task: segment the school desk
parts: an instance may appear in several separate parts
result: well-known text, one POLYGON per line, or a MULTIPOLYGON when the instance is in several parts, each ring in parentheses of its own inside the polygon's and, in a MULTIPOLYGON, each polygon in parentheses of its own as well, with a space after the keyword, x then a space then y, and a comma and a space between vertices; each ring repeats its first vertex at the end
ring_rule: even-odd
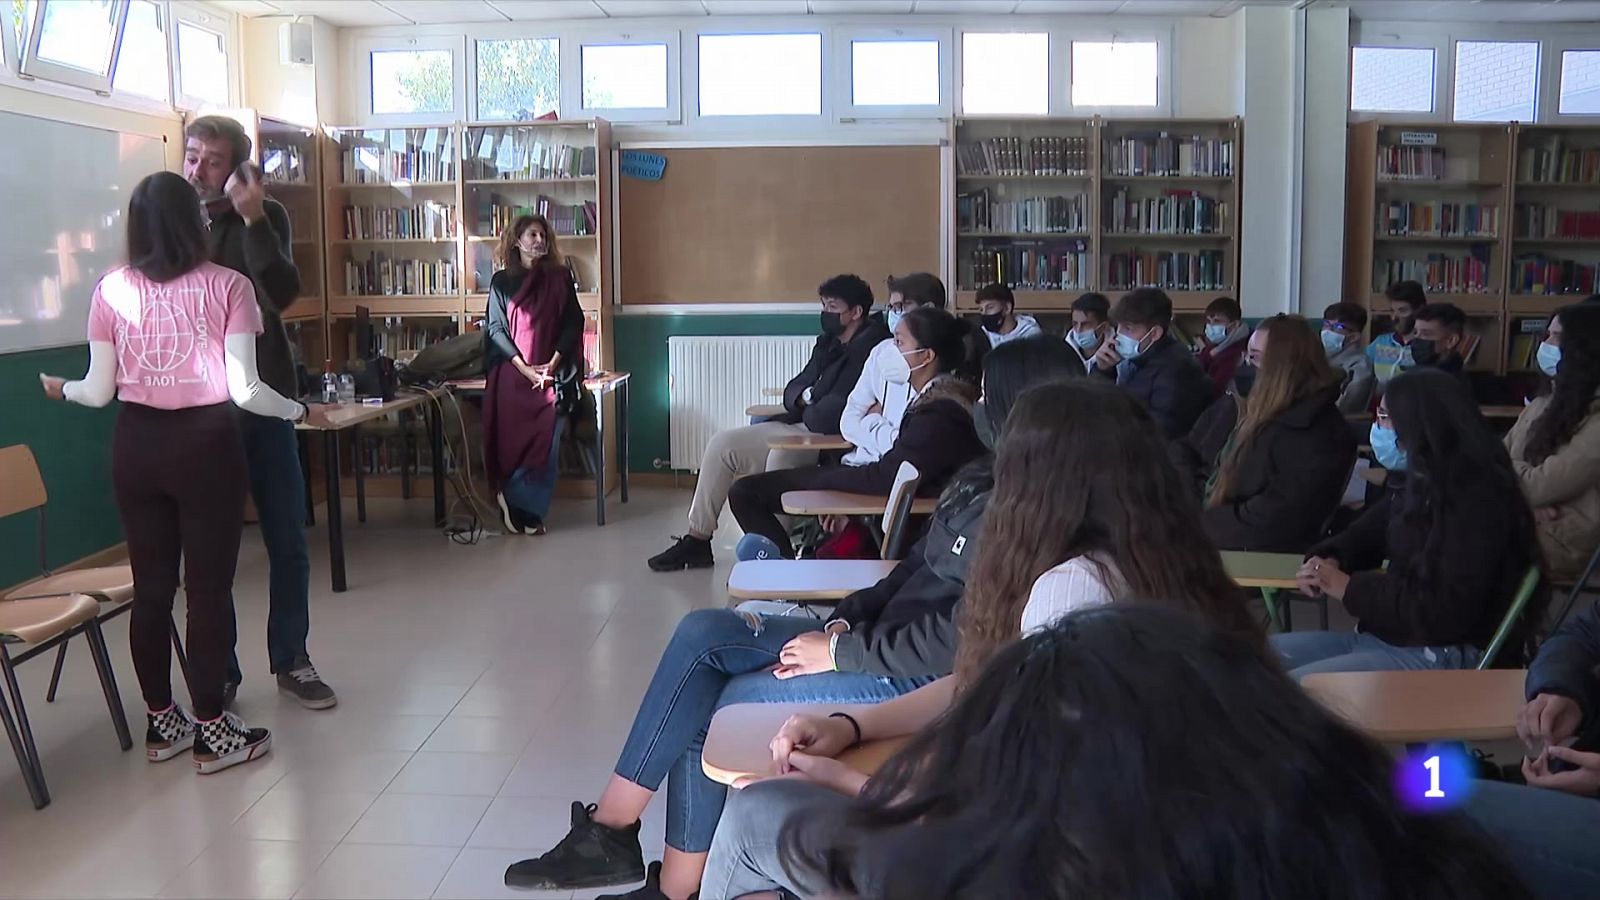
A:
MULTIPOLYGON (((1290 630, 1290 617, 1287 598, 1280 610, 1277 600, 1278 590, 1297 590, 1296 575, 1304 558, 1299 554, 1267 553, 1236 551, 1222 551, 1222 556, 1225 569, 1236 584, 1242 587, 1259 589, 1274 624, 1282 631, 1290 630)), ((1324 628, 1326 626, 1326 606, 1324 602, 1323 609, 1324 628)))
POLYGON ((764 559, 737 562, 730 573, 728 584, 729 597, 736 600, 790 600, 798 602, 828 602, 842 599, 850 594, 878 583, 897 565, 897 561, 873 560, 764 559))
POLYGON ((1488 669, 1484 670, 1419 670, 1308 674, 1302 681, 1304 689, 1327 707, 1376 740, 1389 745, 1451 740, 1468 741, 1510 740, 1516 737, 1516 717, 1524 702, 1525 670, 1488 669))
MULTIPOLYGON (((820 516, 825 515, 882 515, 888 502, 888 497, 827 490, 802 490, 785 492, 781 499, 784 512, 790 515, 820 516)), ((920 497, 913 500, 910 513, 914 515, 930 515, 936 509, 937 497, 920 497)))
POLYGON ((851 442, 839 435, 827 435, 809 433, 801 434, 779 435, 768 440, 768 449, 779 450, 813 450, 818 451, 849 450, 854 446, 851 442))
MULTIPOLYGON (((825 716, 833 712, 854 713, 868 706, 856 704, 819 704, 759 703, 731 705, 718 710, 713 717, 702 751, 702 769, 708 777, 724 785, 731 785, 740 778, 773 774, 770 742, 790 715, 804 713, 825 716)), ((887 740, 866 742, 844 752, 838 759, 860 772, 870 775, 905 745, 909 738, 897 738, 887 740)))

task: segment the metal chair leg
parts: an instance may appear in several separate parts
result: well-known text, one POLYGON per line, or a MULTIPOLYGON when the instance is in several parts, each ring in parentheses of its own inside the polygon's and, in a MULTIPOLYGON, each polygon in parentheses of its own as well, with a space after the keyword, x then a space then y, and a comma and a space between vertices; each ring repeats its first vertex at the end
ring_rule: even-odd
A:
POLYGON ((33 765, 23 744, 16 724, 10 712, 4 692, 0 692, 0 721, 3 725, 35 810, 43 809, 49 802, 48 796, 44 794, 37 780, 33 765))
POLYGON ((46 697, 47 703, 53 703, 56 698, 59 683, 70 638, 63 640, 59 647, 50 683, 46 697))
POLYGON ((180 633, 175 619, 169 618, 170 633, 175 654, 185 681, 186 686, 192 686, 187 658, 182 642, 180 633))
POLYGON ((98 618, 86 623, 85 630, 94 662, 121 749, 126 752, 133 746, 128 722, 117 685, 108 650, 98 618))
POLYGON ((38 790, 34 800, 38 809, 50 801, 37 748, 26 712, 21 690, 17 680, 9 653, 4 644, 0 642, 0 673, 3 677, 11 704, 14 708, 17 727, 25 759, 31 768, 38 790))

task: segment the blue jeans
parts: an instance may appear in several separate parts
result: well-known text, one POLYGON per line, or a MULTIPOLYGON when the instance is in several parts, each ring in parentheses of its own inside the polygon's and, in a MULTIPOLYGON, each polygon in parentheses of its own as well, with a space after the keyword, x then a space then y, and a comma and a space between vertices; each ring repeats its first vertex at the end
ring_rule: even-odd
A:
MULTIPOLYGON (((310 566, 304 527, 306 490, 293 424, 280 419, 263 417, 240 411, 238 417, 247 460, 251 494, 259 517, 259 527, 270 562, 267 640, 271 672, 288 672, 297 657, 306 656, 309 627, 309 588, 310 566)), ((243 681, 236 651, 237 629, 230 603, 228 645, 230 649, 229 680, 237 684, 243 681)))
POLYGON ((1288 673, 1297 680, 1313 673, 1429 669, 1465 669, 1475 666, 1481 654, 1480 649, 1469 645, 1424 646, 1394 646, 1366 633, 1352 632, 1306 631, 1270 635, 1269 639, 1274 650, 1278 652, 1288 673))
POLYGON ((782 646, 797 635, 822 630, 822 621, 797 617, 763 617, 757 630, 743 615, 725 608, 692 611, 679 623, 649 684, 614 772, 619 776, 654 792, 667 779, 667 844, 683 852, 706 852, 710 848, 728 789, 706 777, 701 766, 701 753, 712 716, 720 707, 740 703, 786 702, 801 703, 874 703, 900 696, 934 679, 930 677, 894 679, 859 673, 835 672, 778 680, 768 670, 777 663, 782 646))
POLYGON ((1477 783, 1475 791, 1462 809, 1483 828, 1526 885, 1540 898, 1600 897, 1600 857, 1594 853, 1594 837, 1600 833, 1600 800, 1522 785, 1485 781, 1477 783))
POLYGON ((515 470, 502 486, 502 491, 508 503, 523 513, 535 517, 541 521, 547 516, 559 472, 559 449, 565 422, 564 417, 557 415, 552 434, 548 462, 543 472, 535 471, 527 467, 521 467, 515 470))

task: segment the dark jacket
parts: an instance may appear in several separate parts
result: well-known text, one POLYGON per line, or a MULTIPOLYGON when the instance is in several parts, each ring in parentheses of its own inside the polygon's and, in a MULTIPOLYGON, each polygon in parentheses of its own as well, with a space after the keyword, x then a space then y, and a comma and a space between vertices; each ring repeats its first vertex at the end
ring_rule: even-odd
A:
POLYGON ((1196 361, 1213 384, 1214 395, 1221 397, 1231 386, 1237 369, 1247 349, 1251 330, 1247 325, 1241 323, 1217 345, 1205 344, 1196 355, 1196 361))
POLYGON ((281 317, 300 295, 301 277, 293 260, 291 227, 287 213, 281 204, 269 198, 264 201, 265 217, 248 226, 232 207, 211 217, 208 235, 208 245, 211 261, 249 277, 255 289, 255 298, 261 313, 263 329, 256 342, 258 372, 262 381, 286 397, 298 397, 300 392, 289 342, 281 317))
POLYGON ((1529 669, 1525 684, 1525 696, 1530 700, 1541 693, 1557 694, 1574 699, 1582 710, 1582 720, 1577 731, 1586 737, 1580 742, 1585 750, 1593 750, 1598 736, 1596 716, 1600 713, 1600 603, 1586 607, 1573 615, 1541 645, 1529 669))
MULTIPOLYGON (((1356 442, 1337 405, 1339 386, 1332 385, 1297 402, 1260 428, 1237 468, 1224 503, 1204 509, 1205 530, 1219 549, 1268 552, 1302 552, 1318 540, 1340 503, 1356 457, 1356 442)), ((1210 406, 1187 437, 1171 445, 1174 461, 1192 480, 1205 503, 1207 480, 1213 477, 1238 420, 1238 400, 1231 391, 1210 406)))
MULTIPOLYGON (((518 356, 519 352, 512 338, 509 325, 508 305, 523 285, 520 280, 503 269, 493 274, 486 308, 487 320, 484 330, 484 368, 486 372, 518 356)), ((584 317, 570 272, 563 265, 557 274, 565 280, 568 288, 566 301, 561 312, 560 330, 554 347, 561 355, 564 363, 578 363, 581 356, 584 317)), ((525 360, 532 365, 542 365, 546 360, 525 360)))
POLYGON ((1120 386, 1132 393, 1148 410, 1167 439, 1178 439, 1188 433, 1199 416, 1214 399, 1213 385, 1188 349, 1168 335, 1164 336, 1137 358, 1119 367, 1115 376, 1120 386))
POLYGON ((965 465, 986 452, 973 423, 972 412, 977 396, 976 387, 947 374, 932 382, 906 413, 893 446, 881 459, 862 466, 839 465, 820 467, 807 485, 809 489, 832 490, 885 496, 891 490, 901 462, 909 462, 919 470, 921 477, 917 493, 921 496, 937 495, 948 481, 965 465))
POLYGON ((811 432, 831 435, 839 433, 841 417, 849 394, 859 378, 871 350, 890 335, 886 326, 879 319, 868 317, 849 342, 842 344, 837 338, 827 335, 819 335, 808 363, 784 388, 783 403, 786 413, 776 420, 790 424, 803 423, 811 432), (808 387, 812 393, 811 403, 802 403, 802 396, 808 387))
POLYGON ((1385 495, 1340 534, 1312 548, 1307 555, 1335 558, 1351 577, 1342 605, 1358 620, 1358 628, 1396 646, 1488 645, 1531 562, 1525 549, 1514 547, 1506 511, 1474 484, 1458 484, 1450 497, 1451 541, 1441 548, 1430 577, 1422 577, 1421 557, 1431 525, 1431 513, 1424 508, 1413 521, 1403 512, 1413 477, 1391 479, 1385 495), (1387 571, 1379 569, 1387 558, 1387 571))

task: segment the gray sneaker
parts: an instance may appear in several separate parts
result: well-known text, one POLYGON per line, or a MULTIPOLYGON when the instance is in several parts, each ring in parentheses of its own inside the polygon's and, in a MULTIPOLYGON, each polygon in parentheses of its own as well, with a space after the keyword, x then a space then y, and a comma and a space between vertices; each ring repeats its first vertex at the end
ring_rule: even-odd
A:
POLYGON ((302 656, 295 659, 288 671, 279 672, 276 676, 280 692, 292 696, 305 707, 312 709, 326 709, 337 705, 337 698, 333 690, 323 682, 308 657, 302 656))

